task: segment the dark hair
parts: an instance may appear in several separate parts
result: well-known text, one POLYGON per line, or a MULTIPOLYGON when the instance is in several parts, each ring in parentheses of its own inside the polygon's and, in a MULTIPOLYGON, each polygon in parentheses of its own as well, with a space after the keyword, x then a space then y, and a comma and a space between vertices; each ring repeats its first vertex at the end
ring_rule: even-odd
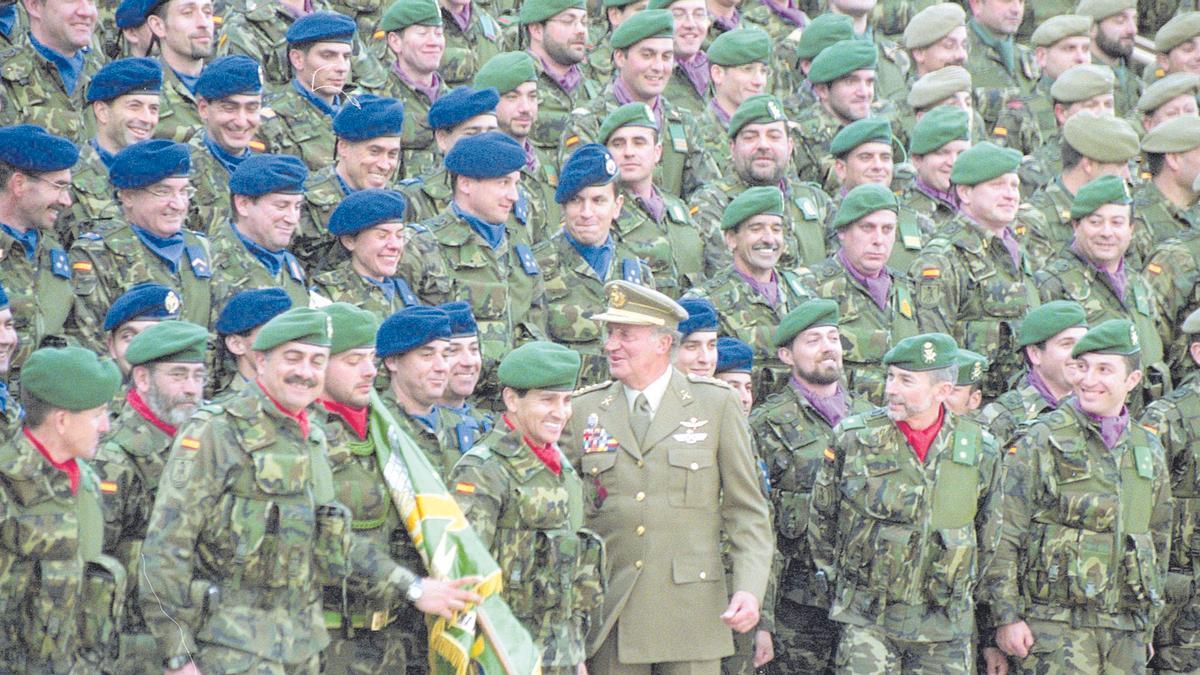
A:
POLYGON ((0 161, 0 190, 7 189, 9 181, 14 174, 18 172, 16 167, 6 162, 0 161))
POLYGON ((1162 170, 1165 159, 1165 153, 1158 153, 1146 152, 1145 155, 1147 169, 1152 176, 1157 176, 1162 170))
POLYGON ((1131 373, 1138 370, 1141 370, 1142 365, 1141 356, 1141 351, 1135 353, 1122 356, 1127 369, 1127 373, 1131 373))
POLYGON ((34 396, 23 388, 20 395, 20 400, 24 415, 23 422, 24 426, 30 428, 36 428, 45 422, 52 411, 59 409, 34 396))
POLYGON ((1061 146, 1062 166, 1064 170, 1072 169, 1079 165, 1085 156, 1077 150, 1064 138, 1061 142, 1061 146))

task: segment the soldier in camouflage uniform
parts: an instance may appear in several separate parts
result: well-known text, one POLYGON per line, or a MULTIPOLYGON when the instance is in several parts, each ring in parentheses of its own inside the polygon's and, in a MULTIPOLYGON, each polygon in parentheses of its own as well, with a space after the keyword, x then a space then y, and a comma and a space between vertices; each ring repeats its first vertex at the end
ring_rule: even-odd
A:
POLYGON ((781 319, 810 295, 796 273, 778 265, 783 248, 786 212, 782 194, 777 187, 762 186, 747 189, 732 200, 726 208, 721 224, 726 243, 732 254, 732 264, 699 286, 688 292, 689 297, 707 297, 718 311, 722 334, 737 337, 755 347, 755 397, 760 400, 781 387, 788 377, 788 370, 774 351, 774 332, 781 319))
POLYGON ((1033 280, 1033 266, 1013 229, 1020 212, 1017 170, 1021 158, 1017 151, 982 142, 963 152, 956 160, 950 180, 959 202, 960 213, 937 232, 908 271, 916 286, 916 307, 918 323, 922 329, 951 333, 966 348, 986 356, 991 364, 984 386, 984 398, 989 401, 1007 390, 1009 380, 1019 372, 1020 364, 1013 344, 1018 320, 1040 303, 1033 280))
POLYGON ((27 41, 28 25, 28 16, 19 2, 12 2, 0 7, 0 48, 6 48, 11 46, 23 44, 27 41))
POLYGON ((909 56, 901 46, 885 36, 868 22, 878 3, 873 0, 828 0, 829 11, 848 15, 853 20, 855 38, 874 44, 877 54, 877 75, 875 91, 880 100, 889 100, 901 96, 906 92, 912 63, 909 56))
POLYGON ((72 167, 77 163, 79 152, 72 143, 31 124, 0 128, 0 276, 7 291, 19 344, 11 369, 17 371, 30 353, 48 339, 57 344, 66 332, 73 310, 71 287, 72 271, 66 252, 53 233, 56 219, 70 204, 69 191, 72 167))
POLYGON ((124 393, 126 404, 113 422, 92 463, 104 498, 105 552, 120 561, 127 573, 124 619, 111 665, 119 673, 161 673, 162 669, 154 638, 148 633, 137 598, 141 551, 149 518, 176 431, 201 404, 206 379, 205 356, 208 328, 183 321, 160 321, 153 324, 132 340, 124 355, 133 369, 124 393))
POLYGON ((837 623, 828 620, 829 590, 813 564, 807 538, 807 524, 813 485, 812 480, 824 452, 834 442, 832 430, 846 415, 864 412, 871 407, 864 399, 847 391, 842 385, 843 357, 837 302, 817 298, 803 303, 782 319, 774 342, 791 371, 790 384, 757 405, 749 420, 759 457, 767 466, 775 523, 779 587, 774 609, 775 635, 781 646, 768 670, 778 673, 828 673, 840 631, 837 623))
POLYGON ((0 551, 0 652, 6 669, 12 672, 96 673, 109 656, 119 630, 127 576, 119 561, 101 552, 104 542, 101 484, 85 461, 95 455, 100 436, 108 430, 107 403, 121 384, 117 366, 81 348, 41 349, 30 357, 22 374, 22 400, 26 413, 21 432, 0 447, 0 526, 6 534, 6 544, 0 551))
POLYGON ((1138 32, 1137 0, 1081 0, 1074 9, 1075 14, 1089 16, 1093 21, 1091 36, 1091 62, 1108 65, 1114 72, 1117 82, 1115 89, 1115 111, 1118 116, 1131 116, 1143 90, 1143 84, 1133 65, 1134 39, 1138 32))
POLYGON ((9 441, 19 432, 24 413, 20 405, 8 384, 14 358, 19 346, 19 337, 16 331, 14 319, 7 295, 0 284, 0 441, 9 441))
POLYGON ((946 66, 941 69, 930 73, 913 82, 906 98, 889 117, 893 119, 893 130, 902 142, 911 140, 911 133, 918 120, 935 107, 946 105, 960 108, 969 113, 971 136, 976 139, 982 139, 987 133, 985 123, 974 105, 972 98, 971 74, 962 66, 946 66))
POLYGON ((525 344, 506 356, 498 371, 506 411, 499 424, 456 464, 448 482, 467 519, 498 562, 504 581, 502 596, 542 652, 542 673, 549 675, 577 675, 585 659, 589 627, 599 622, 604 590, 604 543, 596 533, 584 527, 583 481, 556 443, 571 414, 571 397, 580 366, 579 354, 561 345, 539 341, 525 344))
POLYGON ((435 588, 392 560, 381 544, 353 531, 350 509, 337 502, 324 430, 310 421, 307 411, 321 393, 331 344, 330 317, 317 310, 297 307, 273 319, 261 329, 254 343, 259 380, 224 403, 204 405, 180 431, 171 450, 143 547, 143 583, 139 587, 144 613, 169 673, 182 669, 216 672, 242 671, 318 673, 319 652, 329 644, 320 592, 321 584, 354 584, 387 608, 405 595, 422 609, 435 607, 446 616, 480 597, 457 589, 458 581, 435 588), (268 525, 278 517, 279 527, 268 525))
POLYGON ((161 96, 160 117, 155 137, 185 143, 201 130, 202 121, 197 111, 197 102, 194 91, 205 61, 213 55, 215 48, 214 10, 212 0, 166 0, 147 3, 141 18, 151 30, 153 40, 159 44, 164 82, 161 96))
POLYGON ((1023 431, 1023 427, 1043 413, 1053 409, 1072 392, 1073 380, 1077 376, 1076 365, 1070 355, 1070 350, 1087 329, 1087 316, 1082 306, 1071 300, 1052 300, 1030 311, 1022 321, 1016 342, 1028 367, 1011 388, 980 411, 979 421, 993 433, 1002 449, 1008 449, 1023 431))
POLYGON ((967 417, 978 423, 982 424, 980 417, 980 407, 983 401, 981 387, 988 364, 985 357, 969 350, 960 349, 957 356, 958 373, 954 388, 945 403, 947 410, 955 415, 967 417))
POLYGON ((276 316, 291 308, 291 301, 283 289, 275 287, 242 291, 234 295, 222 308, 213 325, 213 330, 216 334, 217 344, 212 354, 212 365, 209 369, 210 380, 205 396, 218 401, 243 391, 257 376, 251 346, 261 327, 276 316))
POLYGON ((844 418, 833 431, 833 441, 824 451, 812 490, 807 533, 817 572, 829 589, 830 619, 844 624, 836 656, 836 672, 974 672, 975 567, 990 544, 981 526, 996 508, 1000 459, 993 437, 973 420, 948 413, 944 405, 957 376, 957 345, 949 335, 933 333, 905 338, 888 352, 887 406, 844 418))
POLYGON ((1133 194, 1136 225, 1145 232, 1136 245, 1142 260, 1147 260, 1153 248, 1169 238, 1200 228, 1200 216, 1196 206, 1200 192, 1193 186, 1200 176, 1200 169, 1192 159, 1200 156, 1200 132, 1193 117, 1180 117, 1162 123, 1143 137, 1141 148, 1146 158, 1145 166, 1150 176, 1139 184, 1133 194))
POLYGON ((162 73, 158 62, 148 58, 116 60, 103 67, 89 83, 87 97, 95 121, 96 135, 81 146, 79 162, 72 173, 72 207, 59 216, 56 229, 59 238, 68 246, 82 230, 92 229, 92 222, 119 219, 120 213, 108 177, 108 168, 117 152, 131 144, 151 137, 158 122, 162 73))
POLYGON ((837 302, 842 318, 839 327, 847 349, 843 357, 848 366, 846 372, 849 389, 854 395, 875 404, 883 403, 886 371, 882 361, 887 351, 901 339, 918 333, 915 311, 913 285, 905 272, 899 271, 888 264, 897 236, 898 205, 895 196, 881 184, 866 184, 853 189, 843 201, 831 223, 839 243, 836 252, 827 259, 801 272, 801 284, 815 296, 837 302))
MULTIPOLYGON (((961 5, 954 3, 936 3, 927 6, 914 14, 910 20, 898 25, 899 31, 888 31, 881 20, 876 23, 877 30, 882 30, 887 34, 903 33, 902 43, 909 55, 912 65, 909 75, 910 83, 948 66, 962 66, 967 58, 967 38, 966 15, 961 5)), ((884 0, 883 5, 887 5, 890 0, 884 0)))
POLYGON ((1143 71, 1143 79, 1147 85, 1166 75, 1181 72, 1189 72, 1200 74, 1200 64, 1195 55, 1195 39, 1200 36, 1200 13, 1193 11, 1181 11, 1155 33, 1154 40, 1155 62, 1147 65, 1143 71))
POLYGON ((1023 2, 1005 2, 1001 0, 970 0, 971 18, 967 21, 968 33, 966 69, 970 72, 975 90, 975 101, 986 124, 992 128, 1010 101, 1029 95, 1033 90, 1040 74, 1033 51, 1024 45, 1016 43, 1014 36, 1022 20, 1023 2))
POLYGON ((914 176, 899 194, 899 202, 918 214, 932 221, 936 227, 952 219, 957 212, 957 199, 954 195, 950 179, 953 165, 959 154, 971 146, 970 118, 959 108, 951 106, 938 106, 922 116, 912 129, 908 149, 914 176))
POLYGON ((817 17, 819 12, 811 1, 781 0, 777 1, 753 0, 734 2, 727 0, 714 0, 707 3, 711 21, 707 43, 711 44, 720 34, 741 28, 756 28, 766 32, 774 48, 770 58, 767 90, 782 97, 784 93, 797 90, 803 83, 804 72, 798 67, 800 43, 813 26, 811 17, 817 17))
POLYGON ((711 24, 705 0, 654 0, 648 4, 648 9, 666 9, 671 12, 674 23, 673 43, 674 47, 674 66, 662 95, 684 114, 699 115, 706 109, 711 98, 711 79, 707 54, 702 49, 711 24))
POLYGON ((469 303, 465 301, 455 301, 438 306, 450 316, 451 326, 451 335, 445 355, 448 362, 448 379, 446 388, 438 404, 440 411, 439 415, 447 416, 446 426, 453 431, 454 440, 460 453, 465 454, 481 437, 492 429, 494 422, 491 414, 478 408, 475 395, 482 368, 482 359, 480 355, 478 329, 469 303))
POLYGON ((445 53, 444 24, 439 6, 429 0, 395 0, 383 15, 379 27, 386 35, 389 58, 395 59, 390 67, 387 84, 377 93, 400 100, 404 105, 405 112, 402 138, 403 158, 403 176, 418 176, 436 166, 434 139, 426 120, 430 107, 448 89, 439 73, 445 53))
POLYGON ((755 27, 724 32, 714 40, 706 52, 709 63, 708 67, 712 84, 712 95, 700 114, 700 124, 705 135, 704 143, 718 167, 729 166, 728 128, 732 117, 744 101, 751 97, 765 93, 770 71, 769 63, 772 51, 772 45, 766 32, 755 27))
POLYGON ((443 20, 446 47, 439 72, 449 87, 469 84, 481 66, 493 56, 509 48, 508 39, 497 20, 477 2, 470 0, 438 0, 443 20))
POLYGON ((795 48, 795 71, 792 77, 804 79, 792 87, 771 87, 771 91, 782 99, 790 117, 818 103, 813 87, 813 83, 807 79, 813 61, 820 52, 836 43, 854 38, 853 21, 849 16, 825 12, 815 16, 804 29, 800 39, 795 48))
POLYGON ((1171 479, 1157 435, 1131 421, 1125 406, 1126 396, 1138 387, 1141 374, 1137 330, 1126 320, 1113 320, 1092 328, 1075 345, 1070 356, 1080 360, 1080 377, 1073 386, 1075 396, 1037 418, 1006 455, 1001 504, 985 525, 987 543, 996 548, 982 552, 979 600, 989 603, 998 648, 1015 658, 1020 672, 1145 673, 1152 628, 1161 613, 1172 532, 1171 479))
MULTIPOLYGON (((1192 73, 1176 73, 1157 80, 1154 84, 1147 87, 1137 102, 1137 113, 1140 113, 1142 127, 1147 133, 1168 120, 1180 116, 1197 116, 1200 112, 1197 96, 1200 95, 1200 76, 1192 73)), ((1143 174, 1143 178, 1149 178, 1149 174, 1143 174)))
POLYGON ((799 110, 789 110, 791 119, 795 120, 793 160, 800 179, 822 185, 834 162, 828 151, 830 143, 839 130, 848 123, 871 116, 877 60, 876 52, 872 44, 859 40, 845 40, 827 48, 814 59, 808 74, 808 80, 812 85, 818 103, 799 110))

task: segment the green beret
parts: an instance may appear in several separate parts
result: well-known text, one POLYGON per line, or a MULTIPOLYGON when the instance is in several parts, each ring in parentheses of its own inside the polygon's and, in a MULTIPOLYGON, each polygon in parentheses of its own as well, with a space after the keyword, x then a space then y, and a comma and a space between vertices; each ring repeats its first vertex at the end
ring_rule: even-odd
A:
POLYGON ((848 192, 843 199, 837 211, 832 225, 838 229, 855 222, 861 218, 881 210, 888 210, 898 214, 899 205, 895 194, 888 188, 879 184, 870 183, 857 186, 848 192))
POLYGON ((865 69, 875 70, 877 65, 877 54, 875 44, 868 40, 851 39, 842 41, 828 47, 813 59, 807 79, 814 84, 822 84, 831 82, 846 76, 855 71, 865 69))
POLYGON ((433 0, 397 0, 384 11, 378 28, 386 32, 401 30, 412 25, 435 26, 444 25, 439 5, 433 0))
POLYGON ((1086 111, 1082 111, 1067 120, 1062 129, 1062 137, 1071 147, 1084 156, 1099 162, 1114 163, 1128 162, 1140 154, 1140 142, 1136 131, 1126 120, 1110 115, 1096 115, 1086 111))
POLYGON ((950 32, 966 23, 966 12, 959 4, 948 2, 942 2, 925 8, 911 18, 903 33, 903 46, 907 49, 915 49, 927 47, 945 38, 950 32))
POLYGON ((603 0, 602 7, 607 8, 623 8, 636 3, 639 0, 603 0))
POLYGON ((1179 45, 1195 36, 1200 34, 1200 12, 1192 11, 1178 14, 1173 17, 1159 29, 1154 38, 1154 46, 1156 51, 1162 54, 1166 54, 1179 45))
POLYGON ((639 102, 634 102, 620 106, 604 118, 600 127, 597 140, 601 143, 606 143, 615 131, 626 126, 635 126, 653 129, 658 132, 658 124, 656 116, 647 104, 639 102))
POLYGON ((1140 353, 1140 342, 1136 327, 1131 321, 1123 319, 1111 319, 1089 329, 1072 348, 1071 354, 1072 358, 1078 358, 1081 354, 1091 353, 1112 354, 1128 356, 1140 353))
POLYGON ((746 126, 750 124, 765 124, 780 121, 786 121, 782 104, 778 98, 770 94, 757 94, 744 100, 731 117, 728 128, 729 137, 733 138, 746 126))
POLYGON ((268 351, 286 342, 297 341, 319 346, 331 347, 332 321, 328 315, 319 310, 306 307, 296 307, 280 314, 262 326, 252 345, 252 349, 259 351, 268 351))
POLYGON ((525 82, 538 81, 538 69, 533 57, 528 52, 516 51, 496 54, 481 66, 476 74, 472 83, 473 88, 479 90, 490 88, 495 88, 499 94, 503 95, 516 89, 525 82))
POLYGON ((375 313, 345 302, 335 302, 318 310, 329 316, 332 333, 330 343, 332 356, 352 349, 374 347, 380 321, 375 313))
POLYGON ((653 38, 673 38, 674 26, 673 16, 669 10, 661 9, 650 10, 646 9, 634 13, 623 21, 613 32, 610 39, 610 43, 613 49, 625 49, 643 40, 653 38))
POLYGON ((958 366, 958 372, 955 386, 970 386, 980 384, 989 364, 986 357, 973 351, 959 348, 955 360, 958 366))
POLYGON ((739 66, 759 62, 767 62, 771 56, 772 44, 769 34, 759 28, 749 27, 727 31, 721 34, 711 43, 706 52, 710 64, 725 66, 739 66))
POLYGON ((1181 326, 1181 329, 1184 334, 1193 335, 1200 333, 1200 308, 1192 312, 1186 317, 1181 326))
POLYGON ((21 369, 20 380, 22 390, 37 399, 53 407, 70 411, 82 411, 100 407, 111 401, 121 385, 121 372, 111 359, 101 359, 92 351, 77 347, 60 348, 42 348, 32 353, 21 369))
POLYGON ((894 139, 890 122, 886 118, 878 117, 868 117, 850 123, 839 130, 830 143, 829 154, 836 158, 841 157, 863 144, 869 142, 877 142, 891 145, 894 139))
POLYGON ((518 14, 518 25, 527 25, 543 22, 569 9, 586 9, 586 4, 584 0, 526 0, 521 4, 518 14))
POLYGON ((917 110, 925 109, 938 104, 961 92, 970 92, 972 88, 972 78, 969 72, 963 67, 950 65, 926 74, 911 85, 906 100, 909 106, 917 110))
POLYGON ((956 185, 973 186, 1010 173, 1015 173, 1020 165, 1022 157, 1019 151, 1009 148, 1002 148, 988 141, 983 141, 962 152, 957 158, 952 168, 951 182, 956 185))
POLYGON ((1113 93, 1116 78, 1111 68, 1106 65, 1089 63, 1076 65, 1063 72, 1051 85, 1050 92, 1053 101, 1063 103, 1073 103, 1087 100, 1095 97, 1113 93))
POLYGON ((525 344, 509 352, 500 362, 497 373, 500 385, 523 391, 534 390, 569 391, 575 387, 581 363, 581 357, 578 352, 559 344, 546 341, 534 341, 525 344))
POLYGON ((1020 348, 1045 342, 1069 328, 1080 326, 1087 327, 1087 318, 1085 310, 1078 302, 1067 300, 1053 300, 1028 311, 1021 324, 1018 333, 1017 346, 1020 348))
POLYGON ((1195 117, 1182 116, 1165 121, 1146 133, 1142 140, 1141 148, 1143 152, 1160 154, 1185 152, 1200 146, 1200 124, 1197 124, 1195 117))
POLYGON ((970 140, 970 117, 966 110, 953 106, 943 105, 926 112, 915 124, 910 134, 909 154, 924 155, 937 150, 955 140, 970 140))
POLYGON ((955 364, 958 353, 958 347, 953 337, 942 333, 926 333, 903 339, 885 353, 882 363, 886 366, 895 366, 903 370, 919 372, 945 368, 955 364))
POLYGON ((1136 0, 1080 0, 1075 10, 1074 14, 1089 16, 1097 23, 1109 17, 1127 10, 1136 8, 1136 0))
POLYGON ((1113 175, 1103 175, 1088 182, 1077 191, 1071 205, 1070 213, 1071 219, 1078 219, 1090 215, 1102 206, 1108 204, 1132 204, 1132 198, 1123 178, 1113 175))
POLYGON ((1185 95, 1194 96, 1200 93, 1200 76, 1189 72, 1180 72, 1167 75, 1155 81, 1144 90, 1137 103, 1137 110, 1145 114, 1150 114, 1174 98, 1185 95))
POLYGON ((804 29, 795 49, 795 55, 800 60, 811 60, 828 47, 838 42, 854 38, 853 20, 847 15, 828 13, 824 13, 813 18, 804 29))
POLYGON ((1062 40, 1069 37, 1088 37, 1092 23, 1092 18, 1088 16, 1068 14, 1052 17, 1041 24, 1033 33, 1030 39, 1030 45, 1034 47, 1050 47, 1062 40))
POLYGON ((762 214, 778 216, 782 217, 784 213, 784 202, 781 190, 775 186, 760 186, 746 189, 734 198, 725 208, 722 216, 721 225, 722 232, 736 227, 749 218, 762 214))
POLYGON ((139 333, 129 344, 125 354, 126 361, 133 366, 147 364, 153 362, 174 362, 201 363, 205 362, 208 333, 207 328, 185 321, 174 320, 157 322, 139 333))
POLYGON ((823 326, 839 326, 839 304, 834 300, 819 298, 814 298, 804 302, 786 315, 779 324, 776 330, 774 343, 776 347, 789 347, 796 336, 809 328, 823 326))

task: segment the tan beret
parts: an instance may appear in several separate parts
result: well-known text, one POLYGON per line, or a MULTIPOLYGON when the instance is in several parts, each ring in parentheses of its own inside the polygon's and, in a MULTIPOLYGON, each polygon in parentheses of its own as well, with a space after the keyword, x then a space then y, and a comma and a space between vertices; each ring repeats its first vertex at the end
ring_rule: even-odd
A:
POLYGON ((965 25, 966 19, 965 10, 959 5, 949 1, 929 6, 912 17, 903 34, 903 46, 907 49, 923 48, 935 43, 942 39, 957 27, 965 25))
POLYGON ((1136 9, 1136 0, 1081 0, 1075 10, 1075 14, 1088 16, 1097 22, 1129 9, 1136 9))
POLYGON ((1066 103, 1073 103, 1086 100, 1106 94, 1112 94, 1116 79, 1112 69, 1106 65, 1098 64, 1079 64, 1068 69, 1059 76, 1052 85, 1050 90, 1052 101, 1066 103))
POLYGON ((1195 95, 1200 93, 1200 76, 1192 73, 1181 73, 1167 75, 1155 81, 1147 87, 1137 102, 1137 110, 1143 113, 1152 113, 1171 100, 1182 95, 1195 95))
POLYGON ((960 92, 970 92, 972 85, 972 79, 970 73, 964 68, 960 66, 946 66, 938 70, 928 73, 917 80, 910 89, 907 98, 908 105, 915 109, 926 109, 960 92))
POLYGON ((1142 148, 1143 152, 1159 154, 1185 152, 1200 146, 1200 118, 1188 116, 1180 116, 1162 123, 1147 133, 1142 140, 1142 148))
POLYGON ((1178 14, 1161 27, 1156 34, 1154 45, 1156 51, 1165 54, 1189 39, 1200 34, 1200 12, 1193 11, 1178 14))
POLYGON ((1098 115, 1085 111, 1070 117, 1063 126, 1063 138, 1071 147, 1084 156, 1099 162, 1116 163, 1126 162, 1135 158, 1139 152, 1139 138, 1137 132, 1126 120, 1110 115, 1098 115))
POLYGON ((1092 18, 1088 16, 1069 14, 1052 17, 1041 24, 1033 33, 1030 39, 1030 44, 1035 47, 1049 47, 1068 37, 1088 36, 1092 23, 1092 18))

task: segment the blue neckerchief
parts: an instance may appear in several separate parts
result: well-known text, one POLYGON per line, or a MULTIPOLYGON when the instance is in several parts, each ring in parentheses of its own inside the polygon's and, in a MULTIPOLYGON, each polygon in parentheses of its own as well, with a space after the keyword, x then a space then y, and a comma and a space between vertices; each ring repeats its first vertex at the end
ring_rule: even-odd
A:
POLYGON ((469 428, 476 431, 484 431, 483 426, 479 418, 477 418, 470 402, 466 401, 462 406, 441 406, 455 414, 461 418, 460 424, 466 425, 469 428))
POLYGON ((464 212, 453 200, 451 204, 453 212, 466 222, 471 228, 484 239, 493 250, 497 249, 503 241, 506 233, 505 223, 490 223, 464 212))
POLYGON ((335 169, 334 174, 333 174, 337 181, 337 182, 343 193, 343 195, 348 196, 357 191, 350 187, 340 175, 339 175, 335 169))
POLYGON ((365 281, 378 288, 384 293, 390 303, 400 291, 398 285, 398 280, 394 277, 388 277, 381 280, 376 280, 368 276, 360 275, 365 281))
POLYGON ((286 261, 286 249, 281 249, 277 251, 270 251, 243 235, 238 229, 235 223, 231 221, 230 225, 237 237, 251 254, 264 265, 273 277, 278 276, 286 261))
POLYGON ((10 397, 8 387, 6 382, 0 381, 0 413, 3 413, 7 414, 8 408, 8 404, 10 397))
POLYGON ((577 240, 564 228, 562 233, 568 242, 584 259, 602 281, 606 281, 615 251, 615 244, 610 234, 600 246, 590 246, 582 244, 577 240))
POLYGON ((2 34, 7 38, 11 38, 13 28, 17 19, 16 2, 0 7, 0 34, 2 34))
POLYGON ((419 422, 428 432, 435 432, 437 427, 439 415, 439 409, 435 404, 430 413, 426 415, 410 414, 410 417, 419 422))
POLYGON ((206 131, 203 135, 203 142, 205 146, 224 169, 230 174, 235 170, 240 163, 251 155, 251 151, 248 149, 244 150, 241 155, 234 155, 226 151, 210 138, 206 131))
POLYGON ((83 68, 87 48, 81 49, 71 56, 64 56, 39 42, 30 31, 29 38, 31 44, 39 54, 54 65, 61 78, 65 91, 69 94, 73 94, 78 83, 79 76, 83 68))
POLYGON ((174 74, 190 93, 194 94, 196 84, 199 78, 199 74, 194 76, 178 72, 173 69, 171 69, 174 74))
POLYGON ((184 239, 182 231, 177 232, 173 235, 166 237, 160 237, 136 225, 131 224, 131 229, 145 247, 159 258, 166 262, 172 274, 178 274, 178 265, 185 248, 184 239))
POLYGON ((110 168, 115 157, 115 153, 112 153, 103 148, 98 142, 96 138, 92 138, 89 143, 99 156, 106 168, 110 168))
POLYGON ((335 96, 333 104, 331 105, 327 103, 308 88, 304 86, 297 80, 293 79, 292 84, 294 88, 301 96, 304 99, 310 103, 325 115, 332 118, 341 108, 341 104, 340 97, 335 96))
POLYGON ((38 229, 32 227, 22 233, 6 224, 0 223, 0 228, 6 233, 22 245, 25 255, 26 261, 33 261, 36 254, 40 238, 40 233, 38 229))

